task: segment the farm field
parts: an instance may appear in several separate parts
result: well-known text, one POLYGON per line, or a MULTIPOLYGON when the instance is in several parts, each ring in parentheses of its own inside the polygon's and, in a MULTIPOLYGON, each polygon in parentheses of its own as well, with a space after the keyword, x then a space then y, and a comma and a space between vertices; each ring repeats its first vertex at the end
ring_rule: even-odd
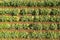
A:
POLYGON ((60 40, 60 0, 0 0, 0 40, 60 40))

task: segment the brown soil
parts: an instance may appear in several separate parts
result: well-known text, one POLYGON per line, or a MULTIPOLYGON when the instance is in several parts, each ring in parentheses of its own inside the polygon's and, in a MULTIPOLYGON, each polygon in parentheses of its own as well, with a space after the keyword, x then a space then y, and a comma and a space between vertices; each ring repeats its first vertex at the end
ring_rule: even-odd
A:
MULTIPOLYGON (((0 15, 1 16, 15 16, 19 17, 26 16, 47 16, 45 15, 34 15, 30 14, 22 15, 19 14, 17 15, 5 14, 4 15, 0 15)), ((49 16, 56 16, 56 17, 60 16, 60 14, 56 15, 46 15, 49 16)))
POLYGON ((34 7, 22 6, 17 7, 7 6, 0 6, 0 8, 17 8, 21 9, 26 8, 32 8, 36 9, 43 8, 50 8, 48 9, 55 8, 59 8, 60 10, 60 6, 48 7, 50 6, 45 7, 41 6, 40 7, 36 6, 38 7, 34 7))
POLYGON ((14 29, 3 29, 5 30, 1 29, 0 28, 0 32, 7 32, 5 31, 10 32, 60 32, 60 30, 37 30, 25 29, 16 30, 14 29))
POLYGON ((0 24, 6 24, 4 23, 11 24, 17 24, 15 23, 22 24, 32 24, 34 22, 0 22, 0 24))
POLYGON ((9 38, 1 38, 0 40, 60 40, 58 39, 44 39, 46 38, 41 39, 37 39, 31 38, 32 39, 28 38, 29 39, 21 38, 13 38, 15 39, 9 38))
POLYGON ((30 38, 32 39, 28 38, 29 39, 21 38, 13 38, 15 39, 9 38, 1 38, 0 40, 60 40, 58 39, 48 39, 42 38, 44 39, 40 39, 30 38))
MULTIPOLYGON (((34 1, 44 1, 42 0, 31 0, 34 1)), ((0 1, 4 1, 2 0, 0 0, 0 1)))
POLYGON ((22 24, 41 24, 39 23, 44 24, 52 24, 53 23, 60 24, 60 22, 0 22, 0 24, 17 24, 15 23, 22 24))

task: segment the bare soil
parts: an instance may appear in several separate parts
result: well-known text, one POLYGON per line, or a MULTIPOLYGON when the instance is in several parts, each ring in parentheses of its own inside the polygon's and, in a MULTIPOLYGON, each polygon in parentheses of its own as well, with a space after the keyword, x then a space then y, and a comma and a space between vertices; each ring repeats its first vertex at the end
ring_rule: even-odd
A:
MULTIPOLYGON (((30 14, 22 15, 20 14, 16 15, 12 15, 8 13, 9 14, 5 14, 1 15, 0 16, 15 16, 19 17, 26 16, 47 16, 45 15, 34 15, 30 14)), ((46 15, 49 16, 56 16, 56 17, 60 16, 60 14, 56 14, 58 15, 46 15)))
POLYGON ((33 7, 23 6, 16 7, 10 6, 0 6, 0 8, 17 8, 21 9, 26 8, 31 8, 35 9, 46 8, 52 9, 53 8, 59 8, 60 10, 60 6, 52 6, 54 7, 46 6, 47 7, 39 6, 41 7, 35 6, 37 7, 31 6, 33 7))
POLYGON ((28 39, 22 38, 13 38, 15 39, 9 38, 1 38, 0 40, 60 40, 60 39, 44 39, 46 38, 41 39, 29 38, 28 39))
POLYGON ((0 32, 7 32, 5 31, 10 32, 29 32, 27 33, 32 32, 60 32, 60 30, 37 30, 25 29, 18 29, 20 30, 12 29, 3 29, 5 30, 1 29, 0 28, 0 32))
POLYGON ((53 23, 60 24, 60 22, 0 22, 0 24, 17 24, 15 23, 22 24, 41 24, 39 23, 44 24, 52 24, 53 23))

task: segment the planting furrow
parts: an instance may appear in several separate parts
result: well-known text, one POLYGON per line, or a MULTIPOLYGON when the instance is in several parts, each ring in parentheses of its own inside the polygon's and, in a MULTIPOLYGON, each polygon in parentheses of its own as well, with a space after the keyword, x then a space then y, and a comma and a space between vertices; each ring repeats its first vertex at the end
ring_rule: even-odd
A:
POLYGON ((45 7, 41 6, 40 7, 36 6, 37 7, 31 6, 33 7, 23 6, 14 7, 12 6, 0 6, 0 8, 19 8, 17 9, 29 8, 35 9, 46 8, 52 9, 55 8, 57 9, 58 7, 60 10, 60 6, 48 7, 50 6, 45 7))
POLYGON ((1 29, 0 28, 0 32, 29 32, 27 33, 34 32, 60 32, 60 30, 38 30, 26 29, 18 29, 20 30, 12 29, 3 29, 5 30, 1 29))
POLYGON ((1 38, 0 40, 60 40, 58 39, 46 39, 44 38, 40 39, 30 38, 32 39, 28 38, 29 39, 21 38, 13 38, 15 39, 9 38, 1 38))
POLYGON ((60 22, 0 22, 0 24, 6 24, 4 23, 13 24, 40 24, 38 23, 45 24, 50 24, 54 23, 59 24, 60 22))

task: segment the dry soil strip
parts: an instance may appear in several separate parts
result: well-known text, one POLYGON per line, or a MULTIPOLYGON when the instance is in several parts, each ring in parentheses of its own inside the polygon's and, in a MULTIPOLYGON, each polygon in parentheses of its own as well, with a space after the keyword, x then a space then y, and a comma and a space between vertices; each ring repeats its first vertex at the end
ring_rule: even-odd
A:
POLYGON ((44 7, 42 6, 38 7, 37 5, 37 7, 33 7, 23 6, 16 7, 10 6, 0 6, 0 8, 20 8, 18 9, 27 8, 33 8, 31 9, 35 8, 34 9, 46 8, 52 9, 53 8, 59 8, 60 10, 60 6, 49 7, 49 6, 44 7))
POLYGON ((0 40, 60 40, 60 39, 44 39, 46 38, 41 39, 31 38, 32 39, 28 38, 29 39, 21 38, 13 38, 15 39, 9 38, 0 38, 0 40))
POLYGON ((39 23, 44 24, 50 24, 55 23, 56 24, 60 24, 60 22, 0 22, 0 24, 41 24, 39 23))
POLYGON ((5 30, 1 29, 0 28, 0 32, 29 32, 27 33, 32 32, 60 32, 60 30, 37 30, 25 29, 16 30, 14 29, 3 29, 5 30))

